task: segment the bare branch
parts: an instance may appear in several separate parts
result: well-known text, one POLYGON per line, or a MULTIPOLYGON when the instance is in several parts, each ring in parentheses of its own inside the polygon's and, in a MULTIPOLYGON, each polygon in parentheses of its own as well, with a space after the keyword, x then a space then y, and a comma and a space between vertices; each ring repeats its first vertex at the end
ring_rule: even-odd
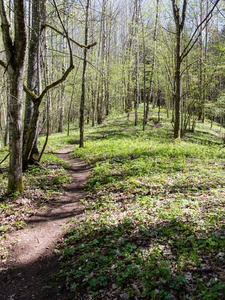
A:
POLYGON ((4 61, 0 60, 0 65, 6 69, 7 69, 7 65, 4 61))
POLYGON ((73 64, 72 66, 69 66, 69 67, 60 79, 59 79, 47 86, 45 88, 41 94, 36 100, 40 102, 41 102, 46 93, 52 88, 56 86, 64 81, 65 81, 69 74, 74 68, 73 64))
POLYGON ((164 28, 166 27, 161 26, 162 28, 163 29, 168 32, 172 34, 176 34, 176 32, 170 31, 171 30, 164 28))
MULTIPOLYGON (((78 46, 82 48, 86 48, 89 49, 95 46, 96 44, 97 46, 97 42, 94 43, 89 45, 84 45, 79 43, 73 39, 71 38, 69 38, 69 40, 78 46)), ((47 23, 46 22, 45 26, 50 28, 58 33, 63 36, 66 37, 66 35, 62 32, 53 26, 47 23)))
POLYGON ((181 56, 181 60, 182 60, 187 56, 194 46, 198 40, 199 36, 201 35, 201 31, 204 30, 207 25, 211 19, 212 18, 212 14, 210 17, 204 25, 204 26, 200 32, 198 34, 190 47, 190 48, 186 50, 186 53, 183 52, 181 56))
POLYGON ((216 0, 215 4, 213 5, 212 9, 209 11, 209 13, 206 15, 206 17, 202 20, 202 22, 197 26, 194 32, 192 35, 187 45, 183 51, 181 55, 181 60, 183 60, 187 55, 193 47, 195 43, 197 42, 197 39, 198 39, 199 35, 197 36, 197 38, 194 40, 194 38, 197 32, 201 26, 206 22, 205 26, 204 26, 204 29, 206 25, 209 21, 211 19, 212 16, 211 15, 215 8, 216 7, 220 0, 216 0), (194 41, 192 46, 189 45, 192 43, 193 39, 194 41), (189 46, 191 47, 189 48, 189 46))
POLYGON ((1 164, 7 159, 10 154, 9 152, 6 156, 0 163, 1 164))
POLYGON ((63 23, 59 12, 57 6, 55 2, 55 0, 53 0, 54 5, 59 19, 64 31, 64 33, 66 37, 68 44, 70 52, 70 66, 74 65, 73 64, 73 55, 71 46, 69 37, 65 27, 63 23))
POLYGON ((55 0, 53 0, 54 4, 56 10, 62 26, 64 31, 64 33, 63 33, 56 31, 67 38, 68 46, 69 44, 70 56, 70 65, 62 76, 61 78, 46 86, 42 92, 39 96, 35 95, 28 87, 24 85, 24 90, 30 97, 34 103, 38 103, 40 104, 43 98, 49 90, 66 80, 66 79, 71 71, 74 69, 73 60, 73 56, 72 49, 70 44, 70 40, 68 34, 62 21, 58 10, 56 5, 55 0))

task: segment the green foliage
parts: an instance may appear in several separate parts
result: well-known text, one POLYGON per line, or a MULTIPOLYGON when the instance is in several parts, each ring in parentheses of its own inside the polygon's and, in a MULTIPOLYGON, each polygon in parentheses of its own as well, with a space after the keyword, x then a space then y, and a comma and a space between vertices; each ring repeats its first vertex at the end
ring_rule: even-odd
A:
POLYGON ((82 201, 89 209, 84 219, 73 219, 74 225, 70 230, 63 246, 63 262, 59 276, 66 278, 67 283, 75 293, 86 290, 96 298, 102 290, 111 290, 113 286, 127 293, 130 298, 141 296, 152 299, 169 299, 174 297, 182 299, 188 295, 194 299, 200 295, 205 299, 214 299, 222 297, 224 290, 224 283, 215 270, 217 265, 225 261, 224 253, 225 241, 224 237, 225 215, 224 187, 225 181, 224 169, 225 150, 218 145, 219 141, 216 133, 209 129, 208 123, 198 128, 200 133, 175 144, 171 141, 172 129, 162 114, 161 127, 148 126, 146 132, 132 126, 132 121, 125 121, 119 117, 107 121, 100 127, 88 129, 86 145, 85 149, 75 148, 74 153, 77 157, 81 157, 93 165, 92 176, 87 186, 90 195, 82 201), (218 282, 210 284, 206 283, 216 277, 218 282), (206 142, 209 138, 211 143, 206 142))

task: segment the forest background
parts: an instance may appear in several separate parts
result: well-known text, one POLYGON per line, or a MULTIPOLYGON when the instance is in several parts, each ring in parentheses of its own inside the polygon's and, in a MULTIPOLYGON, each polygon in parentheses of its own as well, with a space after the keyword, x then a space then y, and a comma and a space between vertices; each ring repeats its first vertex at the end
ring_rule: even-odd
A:
POLYGON ((40 1, 36 0, 19 2, 1 1, 2 37, 1 65, 3 69, 0 117, 2 143, 6 146, 9 142, 10 160, 8 191, 23 191, 22 173, 33 160, 40 160, 41 156, 37 148, 38 134, 49 134, 55 131, 62 132, 65 124, 69 135, 70 123, 79 122, 80 132, 80 146, 84 146, 84 123, 101 124, 106 116, 113 110, 125 111, 128 117, 133 108, 135 112, 135 126, 141 116, 143 120, 143 130, 145 130, 149 114, 149 102, 160 108, 165 107, 174 127, 174 139, 180 139, 188 129, 194 131, 197 119, 203 122, 206 117, 223 125, 224 96, 223 85, 224 38, 223 31, 224 18, 222 1, 107 1, 97 2, 61 1, 40 1), (138 113, 139 104, 143 104, 143 113, 138 113), (22 87, 26 93, 26 99, 23 99, 22 87))
MULTIPOLYGON (((120 1, 101 0, 71 1, 40 0, 26 1, 0 1, 2 28, 0 62, 2 75, 0 89, 0 153, 1 163, 0 182, 1 242, 0 253, 2 261, 7 260, 12 245, 5 247, 4 241, 9 232, 23 228, 35 211, 44 210, 57 202, 71 178, 63 168, 70 168, 67 163, 61 161, 54 155, 58 150, 69 145, 74 156, 85 159, 92 169, 91 176, 87 186, 88 196, 81 201, 86 211, 78 218, 72 218, 69 232, 61 244, 55 247, 54 252, 62 256, 62 264, 57 276, 66 288, 67 299, 75 295, 85 297, 103 297, 129 299, 141 298, 162 299, 221 299, 225 296, 224 275, 225 258, 224 249, 224 209, 225 205, 224 150, 225 135, 224 130, 225 87, 224 72, 224 1, 199 0, 167 1, 128 0, 120 1)), ((51 292, 63 293, 58 284, 59 291, 53 284, 37 291, 46 295, 51 292)))

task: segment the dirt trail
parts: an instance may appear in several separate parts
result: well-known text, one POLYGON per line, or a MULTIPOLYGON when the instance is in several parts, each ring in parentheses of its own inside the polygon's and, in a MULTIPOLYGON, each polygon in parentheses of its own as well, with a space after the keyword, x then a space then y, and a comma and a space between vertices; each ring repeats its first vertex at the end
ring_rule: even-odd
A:
POLYGON ((55 202, 51 204, 46 211, 37 214, 29 219, 24 229, 11 233, 6 240, 6 245, 9 251, 9 255, 6 262, 0 264, 0 300, 20 300, 43 299, 69 299, 67 295, 65 298, 47 286, 50 282, 49 275, 59 270, 60 263, 59 259, 59 255, 54 253, 54 248, 56 244, 64 235, 66 231, 66 225, 72 217, 84 214, 84 207, 79 200, 85 197, 86 194, 83 189, 89 178, 89 172, 88 167, 84 162, 75 160, 69 156, 72 147, 60 150, 58 154, 59 158, 71 164, 69 171, 72 177, 72 181, 66 189, 65 193, 55 202), (42 292, 42 286, 46 286, 45 292, 42 292))

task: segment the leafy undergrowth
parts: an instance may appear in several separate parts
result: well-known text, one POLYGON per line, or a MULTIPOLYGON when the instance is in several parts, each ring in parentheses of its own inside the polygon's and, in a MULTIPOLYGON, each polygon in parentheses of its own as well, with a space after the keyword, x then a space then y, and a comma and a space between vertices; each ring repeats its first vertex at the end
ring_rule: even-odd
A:
MULTIPOLYGON (((192 134, 179 143, 173 143, 171 125, 163 119, 159 127, 152 121, 144 133, 140 128, 133 128, 132 123, 118 118, 112 125, 105 124, 89 131, 89 138, 84 149, 76 148, 74 154, 85 159, 94 166, 88 186, 89 196, 82 201, 86 204, 86 216, 82 219, 73 219, 74 224, 60 249, 63 255, 61 271, 58 276, 66 279, 66 285, 73 295, 87 299, 225 299, 225 175, 224 171, 225 159, 225 152, 215 132, 205 133, 205 139, 197 143, 197 135, 192 134)), ((207 132, 207 123, 203 129, 207 132)))
MULTIPOLYGON (((38 166, 30 166, 28 170, 24 175, 25 191, 20 194, 6 195, 7 183, 7 169, 5 166, 0 170, 4 170, 0 176, 1 187, 0 196, 0 214, 1 218, 0 233, 0 258, 5 259, 7 256, 7 250, 1 245, 9 232, 23 228, 29 218, 40 210, 47 209, 49 201, 55 201, 63 192, 63 188, 70 180, 68 173, 62 166, 57 158, 55 158, 56 164, 50 164, 46 162, 40 167, 38 166)), ((44 160, 48 161, 48 155, 44 160)))

